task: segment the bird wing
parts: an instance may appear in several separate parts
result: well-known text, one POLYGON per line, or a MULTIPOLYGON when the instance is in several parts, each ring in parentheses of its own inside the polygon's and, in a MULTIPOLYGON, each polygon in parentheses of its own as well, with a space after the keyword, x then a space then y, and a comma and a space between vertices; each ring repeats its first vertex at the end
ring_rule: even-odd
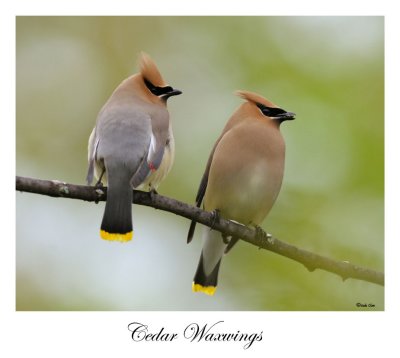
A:
MULTIPOLYGON (((196 207, 200 207, 204 197, 207 187, 210 168, 215 150, 215 149, 219 142, 222 137, 222 135, 218 139, 213 148, 208 159, 204 174, 203 175, 197 192, 196 199, 196 207)), ((190 226, 187 238, 187 243, 190 243, 192 241, 196 225, 196 221, 192 220, 190 226)))
POLYGON ((164 151, 164 147, 159 148, 157 151, 152 151, 152 143, 154 138, 152 135, 148 150, 146 154, 143 158, 136 172, 132 177, 130 182, 133 188, 135 188, 142 184, 150 173, 158 169, 161 163, 163 157, 164 151))
POLYGON ((156 113, 158 114, 151 117, 151 136, 146 153, 131 180, 131 185, 135 188, 142 184, 150 173, 157 170, 160 166, 164 155, 165 148, 169 135, 169 124, 168 111, 156 113))
MULTIPOLYGON (((196 197, 196 207, 200 207, 204 197, 207 188, 208 182, 209 173, 214 154, 216 148, 223 137, 236 123, 231 118, 225 126, 221 134, 217 140, 211 152, 207 163, 206 168, 200 183, 196 197)), ((196 225, 196 221, 192 221, 189 229, 187 239, 187 243, 190 243, 192 241, 196 225)))
POLYGON ((86 179, 87 184, 89 185, 92 183, 94 175, 94 167, 96 154, 99 141, 96 137, 96 132, 94 127, 90 135, 88 145, 88 163, 89 163, 87 176, 86 179))

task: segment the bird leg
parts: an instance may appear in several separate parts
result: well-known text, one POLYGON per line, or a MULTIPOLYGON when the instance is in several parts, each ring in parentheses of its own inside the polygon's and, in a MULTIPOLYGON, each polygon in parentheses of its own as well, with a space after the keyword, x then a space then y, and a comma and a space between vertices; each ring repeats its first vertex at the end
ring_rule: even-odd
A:
POLYGON ((99 189, 103 188, 103 183, 101 181, 103 176, 105 172, 105 168, 103 168, 100 176, 98 180, 95 185, 95 187, 99 189))
MULTIPOLYGON (((98 180, 95 185, 97 195, 102 194, 104 193, 103 189, 104 187, 102 182, 101 181, 103 176, 105 172, 105 167, 104 169, 103 167, 102 172, 98 180)), ((98 204, 99 200, 97 199, 96 198, 95 203, 98 204)))

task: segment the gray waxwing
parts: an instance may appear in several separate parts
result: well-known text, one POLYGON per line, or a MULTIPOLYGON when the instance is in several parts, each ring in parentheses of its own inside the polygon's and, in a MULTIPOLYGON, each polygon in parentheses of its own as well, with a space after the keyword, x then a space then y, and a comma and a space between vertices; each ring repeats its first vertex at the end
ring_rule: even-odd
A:
POLYGON ((155 191, 162 180, 166 177, 172 166, 174 158, 174 139, 167 106, 167 99, 172 96, 178 95, 182 92, 166 84, 152 59, 146 53, 141 53, 139 60, 140 72, 125 79, 115 90, 100 111, 97 118, 95 126, 89 138, 88 151, 88 157, 89 165, 87 179, 89 186, 93 181, 94 176, 101 183, 108 186, 107 193, 107 199, 100 232, 102 238, 108 240, 115 240, 123 242, 131 240, 133 236, 132 221, 132 188, 137 189, 155 191))
MULTIPOLYGON (((196 199, 196 204, 199 208, 203 202, 204 211, 212 211, 216 215, 260 230, 259 226, 271 209, 280 191, 284 171, 285 149, 285 143, 280 131, 280 125, 283 121, 294 119, 295 114, 286 111, 259 95, 248 91, 239 91, 235 93, 246 100, 234 113, 227 123, 210 154, 206 168, 199 187, 196 199)), ((217 285, 218 273, 222 258, 237 242, 239 238, 231 237, 224 237, 220 232, 204 227, 203 238, 203 246, 199 262, 192 286, 193 291, 214 295, 217 285)), ((196 222, 192 221, 188 235, 188 243, 192 240, 196 222)))

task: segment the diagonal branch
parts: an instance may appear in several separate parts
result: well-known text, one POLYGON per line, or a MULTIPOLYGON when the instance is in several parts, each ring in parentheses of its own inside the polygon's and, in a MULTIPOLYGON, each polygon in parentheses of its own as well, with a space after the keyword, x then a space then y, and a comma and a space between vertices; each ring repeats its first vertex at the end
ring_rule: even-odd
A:
MULTIPOLYGON (((133 201, 136 204, 148 206, 170 212, 188 219, 197 221, 202 224, 224 233, 229 236, 239 237, 243 240, 258 247, 271 251, 301 263, 311 272, 318 268, 341 276, 343 280, 350 278, 366 281, 384 286, 384 274, 380 272, 351 264, 347 261, 337 261, 305 250, 279 240, 269 235, 262 237, 256 235, 256 231, 244 226, 222 218, 217 223, 212 213, 204 211, 191 205, 167 197, 134 190, 133 201)), ((40 194, 55 197, 61 197, 96 202, 106 200, 107 192, 107 188, 98 188, 90 186, 68 184, 63 182, 52 180, 43 180, 16 176, 16 190, 19 191, 40 194)))

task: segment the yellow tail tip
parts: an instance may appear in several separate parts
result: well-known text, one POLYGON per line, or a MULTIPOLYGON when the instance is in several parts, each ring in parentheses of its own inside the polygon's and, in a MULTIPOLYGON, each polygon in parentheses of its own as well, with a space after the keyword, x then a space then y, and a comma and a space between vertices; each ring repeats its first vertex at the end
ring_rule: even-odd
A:
POLYGON ((102 239, 110 241, 128 242, 128 241, 132 240, 133 236, 133 231, 126 233, 123 234, 119 233, 110 233, 103 230, 100 230, 100 235, 102 239))
POLYGON ((216 291, 216 287, 214 286, 203 286, 199 284, 193 282, 192 285, 192 291, 195 292, 202 292, 206 294, 211 296, 214 295, 215 291, 216 291))

